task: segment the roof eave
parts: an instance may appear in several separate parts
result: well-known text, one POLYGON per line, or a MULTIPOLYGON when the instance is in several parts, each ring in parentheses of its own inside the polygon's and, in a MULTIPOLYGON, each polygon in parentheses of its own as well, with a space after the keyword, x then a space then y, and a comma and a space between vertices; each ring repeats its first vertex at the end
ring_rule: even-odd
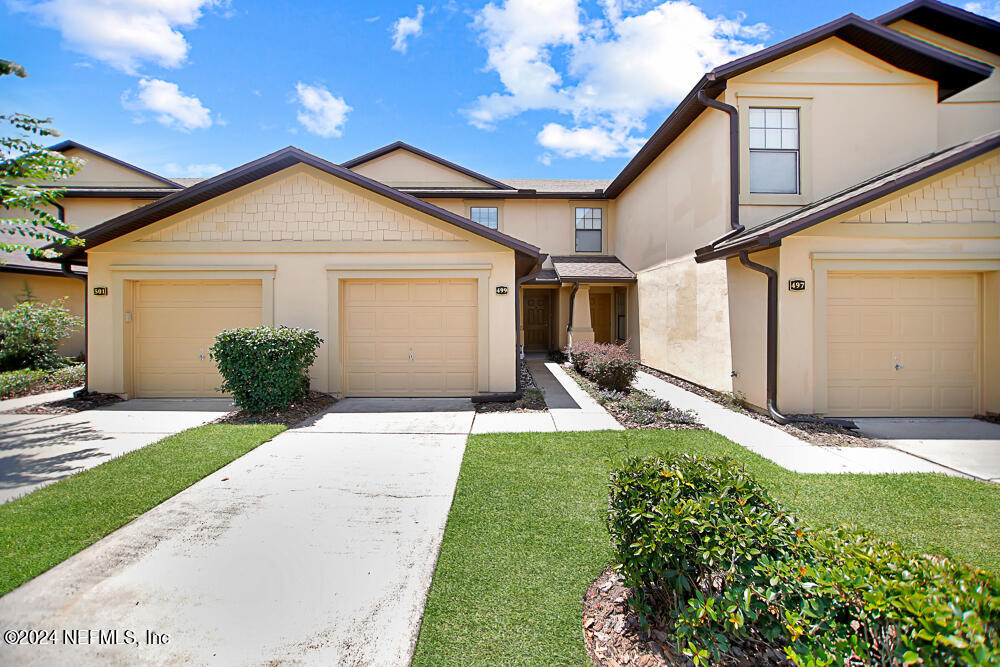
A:
POLYGON ((47 150, 57 152, 63 152, 72 148, 89 152, 113 163, 161 182, 171 187, 183 189, 183 186, 162 176, 146 170, 80 143, 72 140, 65 140, 54 145, 50 146, 47 150))

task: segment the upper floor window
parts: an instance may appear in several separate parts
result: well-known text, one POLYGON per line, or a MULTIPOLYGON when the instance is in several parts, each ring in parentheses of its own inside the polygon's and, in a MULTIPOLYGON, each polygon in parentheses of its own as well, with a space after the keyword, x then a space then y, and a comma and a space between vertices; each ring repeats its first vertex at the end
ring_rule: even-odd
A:
POLYGON ((799 110, 792 108, 753 108, 749 109, 749 193, 776 194, 798 194, 800 190, 799 135, 799 110))
POLYGON ((575 252, 591 252, 600 253, 602 249, 602 208, 575 207, 575 252))
POLYGON ((475 222, 494 230, 498 229, 498 221, 499 219, 497 207, 470 207, 469 217, 475 222))

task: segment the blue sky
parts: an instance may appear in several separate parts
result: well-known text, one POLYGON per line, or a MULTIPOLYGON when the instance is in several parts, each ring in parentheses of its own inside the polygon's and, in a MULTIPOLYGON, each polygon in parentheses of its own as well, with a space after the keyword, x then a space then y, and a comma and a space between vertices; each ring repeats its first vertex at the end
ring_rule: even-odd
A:
MULTIPOLYGON (((0 78, 0 109, 51 117, 64 136, 167 176, 204 176, 231 168, 290 144, 338 162, 400 139, 497 178, 612 178, 705 70, 764 45, 778 42, 852 11, 868 19, 903 3, 860 0, 817 3, 800 0, 668 2, 637 0, 520 0, 420 2, 278 2, 190 0, 5 0, 3 57, 23 64, 29 79, 0 78)), ((982 2, 976 9, 996 16, 1000 3, 982 2)))

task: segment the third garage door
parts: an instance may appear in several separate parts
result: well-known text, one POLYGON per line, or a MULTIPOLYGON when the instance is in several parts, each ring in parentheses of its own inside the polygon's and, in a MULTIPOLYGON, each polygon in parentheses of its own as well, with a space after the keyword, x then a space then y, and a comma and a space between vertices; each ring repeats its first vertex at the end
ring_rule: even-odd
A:
POLYGON ((342 393, 347 396, 468 396, 477 393, 478 312, 477 281, 473 279, 381 279, 343 281, 341 323, 342 393))
POLYGON ((979 274, 970 273, 909 273, 905 272, 833 273, 828 274, 827 320, 828 392, 828 414, 848 416, 972 416, 977 412, 979 399, 980 341, 979 274))

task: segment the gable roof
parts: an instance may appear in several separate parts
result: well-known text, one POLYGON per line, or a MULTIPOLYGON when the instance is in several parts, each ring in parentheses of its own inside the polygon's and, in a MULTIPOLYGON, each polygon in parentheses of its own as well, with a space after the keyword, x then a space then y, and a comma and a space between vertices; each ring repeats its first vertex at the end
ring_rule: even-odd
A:
POLYGON ((897 21, 904 20, 992 53, 1000 55, 1000 23, 988 18, 936 0, 914 0, 872 20, 882 25, 888 25, 897 21))
MULTIPOLYGON (((78 234, 85 241, 87 250, 139 229, 297 164, 304 164, 397 202, 533 258, 538 257, 540 251, 537 247, 476 223, 471 220, 426 202, 294 147, 290 146, 165 197, 159 200, 90 228, 78 234)), ((50 261, 68 261, 85 264, 86 258, 84 247, 56 247, 64 252, 63 256, 50 261)))
POLYGON ((853 14, 849 14, 790 39, 715 68, 700 80, 608 187, 605 193, 608 197, 616 197, 656 159, 704 110, 705 106, 696 99, 701 90, 715 99, 725 89, 727 80, 832 37, 836 37, 898 68, 938 82, 939 102, 989 77, 993 70, 991 66, 916 39, 853 14))
POLYGON ((700 262, 733 256, 742 251, 751 252, 780 245, 781 239, 887 196, 1000 147, 1000 129, 942 151, 933 153, 890 170, 830 196, 731 236, 727 235, 709 245, 696 250, 695 259, 700 262))
POLYGON ((388 154, 397 150, 405 150, 436 163, 442 166, 470 177, 497 188, 507 190, 517 189, 507 184, 484 175, 401 141, 397 141, 342 163, 340 166, 350 169, 388 154))
MULTIPOLYGON (((127 169, 163 183, 165 187, 177 189, 182 188, 180 184, 153 173, 87 146, 71 140, 66 140, 49 147, 48 150, 56 152, 64 152, 71 149, 83 150, 127 169)), ((97 188, 86 188, 91 190, 97 188)))

